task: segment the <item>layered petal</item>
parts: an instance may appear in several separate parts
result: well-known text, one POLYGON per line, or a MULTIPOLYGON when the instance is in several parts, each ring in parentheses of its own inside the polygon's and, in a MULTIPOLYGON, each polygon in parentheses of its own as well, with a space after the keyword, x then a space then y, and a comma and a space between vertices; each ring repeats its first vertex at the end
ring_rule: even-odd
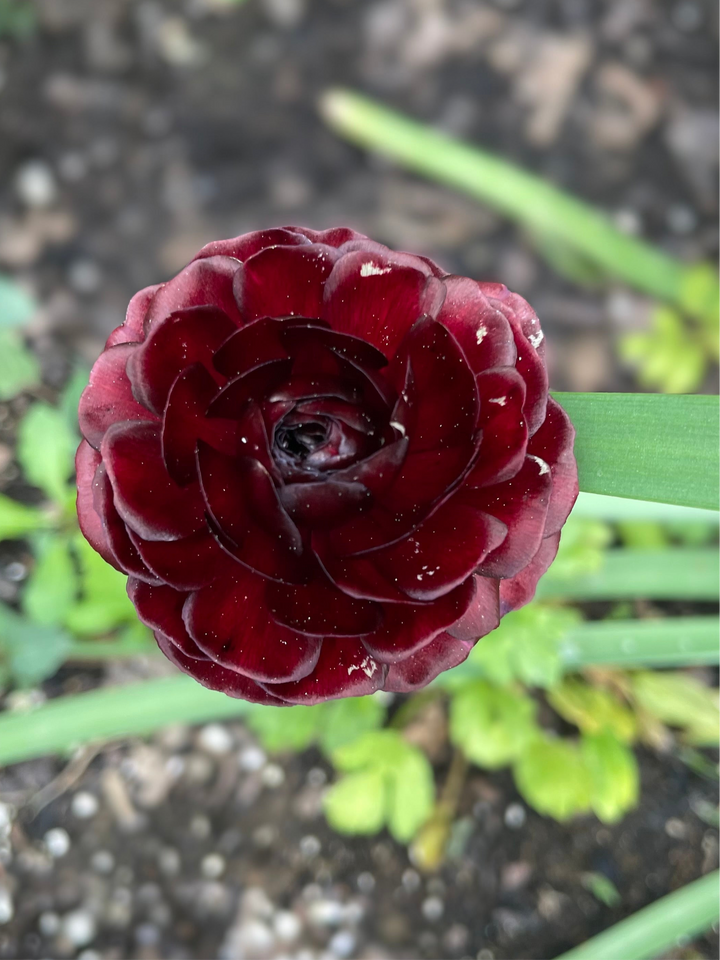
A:
POLYGON ((183 617, 188 633, 198 646, 211 660, 255 680, 274 684, 298 680, 312 671, 318 659, 321 643, 319 639, 289 630, 269 617, 265 602, 266 581, 239 566, 231 574, 191 594, 185 602, 183 617))
POLYGON ((100 453, 92 448, 87 441, 83 439, 78 448, 75 459, 77 494, 76 506, 80 528, 83 534, 93 548, 104 560, 117 569, 121 568, 111 548, 101 519, 94 507, 94 478, 101 461, 100 453))
POLYGON ((557 554, 561 534, 556 533, 543 540, 536 554, 528 565, 515 576, 509 579, 500 581, 500 610, 502 616, 511 611, 522 607, 533 599, 540 577, 545 573, 557 554))
POLYGON ((566 413, 554 399, 548 398, 546 419, 528 444, 528 453, 548 464, 552 478, 552 491, 545 528, 545 536, 557 533, 565 522, 577 498, 579 492, 577 466, 573 451, 575 431, 566 413))
POLYGON ((149 306, 155 295, 163 285, 157 284, 142 289, 132 297, 128 306, 124 323, 111 332, 105 345, 105 350, 118 344, 129 342, 141 342, 144 338, 144 322, 149 306))
POLYGON ((459 640, 446 633, 440 633, 425 647, 408 658, 390 666, 383 687, 387 691, 403 693, 411 693, 423 688, 441 673, 458 665, 466 659, 474 644, 468 641, 459 640))
POLYGON ((319 317, 322 309, 324 285, 331 272, 338 255, 334 248, 319 244, 309 244, 286 247, 280 246, 268 247, 250 257, 235 276, 235 295, 246 322, 265 317, 276 317, 297 316, 311 318, 319 317))
POLYGON ((265 689, 288 703, 311 704, 339 697, 352 697, 370 694, 382 688, 388 667, 373 659, 359 640, 328 638, 322 642, 319 659, 312 672, 297 682, 265 685, 265 689))

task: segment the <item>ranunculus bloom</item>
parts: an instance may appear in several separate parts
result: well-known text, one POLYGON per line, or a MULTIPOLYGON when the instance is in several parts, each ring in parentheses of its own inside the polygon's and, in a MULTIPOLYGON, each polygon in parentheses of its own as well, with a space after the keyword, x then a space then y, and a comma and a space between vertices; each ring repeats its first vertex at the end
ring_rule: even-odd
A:
POLYGON ((465 659, 475 642, 496 628, 503 613, 527 603, 557 550, 559 533, 578 492, 572 427, 562 409, 549 398, 541 329, 531 306, 501 285, 448 275, 426 258, 396 252, 342 227, 322 233, 288 226, 208 244, 172 281, 139 292, 95 365, 80 404, 81 445, 77 453, 78 511, 84 536, 108 562, 129 575, 128 593, 165 655, 199 682, 233 696, 272 704, 305 703, 384 690, 412 692, 465 659))

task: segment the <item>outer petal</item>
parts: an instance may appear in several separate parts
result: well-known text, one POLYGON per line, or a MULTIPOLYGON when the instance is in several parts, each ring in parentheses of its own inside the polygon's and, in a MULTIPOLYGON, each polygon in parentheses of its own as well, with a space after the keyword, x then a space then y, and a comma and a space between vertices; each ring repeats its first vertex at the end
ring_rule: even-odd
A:
POLYGON ((204 527, 203 504, 197 485, 181 488, 169 476, 162 457, 159 426, 154 423, 140 421, 116 424, 106 432, 102 445, 102 456, 113 486, 115 507, 122 518, 134 531, 146 540, 172 540, 191 535, 204 527))
POLYGON ((549 502, 553 485, 548 465, 539 458, 528 455, 521 470, 510 480, 495 486, 489 486, 473 492, 472 499, 477 506, 502 521, 508 529, 508 535, 501 545, 484 559, 478 571, 488 577, 508 578, 516 575, 528 564, 537 552, 544 535, 549 502))
POLYGON ((150 328, 147 338, 143 345, 133 353, 128 362, 127 373, 132 383, 133 393, 147 408, 159 414, 163 413, 171 387, 181 372, 194 363, 201 363, 218 383, 224 383, 224 377, 220 376, 213 365, 213 358, 216 350, 237 328, 225 313, 213 306, 196 306, 178 311, 150 328))
POLYGON ((337 259, 337 253, 334 248, 317 244, 308 244, 300 246, 266 248, 248 259, 235 276, 235 294, 243 316, 247 322, 264 317, 298 316, 317 319, 321 314, 324 285, 337 259))
POLYGON ((266 581, 238 566, 232 576, 218 581, 189 596, 183 611, 183 618, 189 634, 203 652, 212 660, 255 680, 273 683, 297 680, 312 671, 318 659, 321 641, 292 631, 274 622, 268 614, 265 597, 266 581))
POLYGON ((382 609, 379 604, 351 597, 337 589, 323 574, 319 574, 310 584, 292 585, 269 582, 266 589, 266 605, 276 622, 303 634, 319 637, 327 636, 346 637, 362 636, 376 630, 382 620, 382 609))
POLYGON ((525 605, 533 599, 539 579, 546 571, 556 556, 561 535, 557 533, 543 540, 537 553, 531 562, 518 574, 514 578, 500 581, 500 600, 502 617, 509 612, 525 605))
POLYGON ((216 256, 230 257, 243 262, 260 251, 273 246, 279 245, 286 246, 311 243, 307 236, 308 231, 293 227, 283 227, 251 232, 226 240, 213 241, 202 248, 194 259, 195 261, 216 256))
POLYGON ((458 665, 466 659, 474 644, 470 642, 457 639, 446 633, 441 633, 422 649, 405 660, 390 666, 383 688, 388 691, 406 693, 413 692, 424 687, 441 673, 458 665))
POLYGON ((526 392, 525 383, 517 372, 506 367, 485 371, 476 378, 480 400, 480 412, 478 418, 478 427, 482 432, 478 457, 465 482, 466 486, 477 487, 497 484, 509 479, 523 466, 526 452, 528 432, 524 409, 526 392))
POLYGON ((381 688, 388 668, 371 657, 359 640, 330 638, 323 641, 319 659, 312 673, 297 682, 280 684, 264 684, 266 689, 289 703, 311 704, 338 697, 360 696, 372 693, 381 688))
POLYGON ((214 256, 193 261, 178 274, 162 286, 151 301, 145 320, 146 333, 156 323, 167 318, 172 314, 195 306, 212 305, 228 315, 237 327, 243 324, 233 293, 233 277, 239 266, 238 260, 225 256, 214 256))
POLYGON ((464 614, 459 620, 448 628, 447 633, 454 638, 461 640, 475 641, 496 629, 500 622, 499 589, 500 584, 498 580, 477 576, 473 577, 476 589, 473 600, 464 614))
POLYGON ((549 464, 552 477, 552 491, 544 535, 548 536, 560 530, 567 518, 577 498, 578 492, 578 481, 577 466, 573 451, 575 430, 566 413, 555 400, 549 397, 546 420, 528 444, 528 453, 545 461, 549 464))
POLYGON ((78 448, 75 459, 75 465, 77 481, 77 513, 81 531, 92 547, 111 565, 117 569, 121 568, 110 546, 100 517, 94 507, 94 479, 96 471, 101 462, 101 455, 90 446, 87 440, 82 440, 78 448))
POLYGON ((105 345, 105 350, 120 343, 131 342, 138 342, 144 340, 144 322, 147 311, 152 300, 163 284, 157 284, 142 289, 132 297, 127 309, 125 322, 111 333, 105 345))
POLYGON ((182 608, 188 594, 177 591, 166 585, 149 585, 131 576, 127 583, 128 596, 135 607, 141 621, 153 631, 159 631, 167 637, 187 656, 197 659, 204 656, 188 635, 182 617, 182 608))
POLYGON ((475 281, 464 277, 453 276, 444 278, 446 297, 437 319, 451 332, 460 345, 472 370, 477 373, 490 368, 515 365, 517 354, 513 332, 507 319, 496 307, 492 306, 481 290, 481 286, 475 281))
POLYGON ((182 652, 160 632, 156 632, 155 636, 159 647, 166 657, 181 670, 192 677, 204 686, 232 697, 242 699, 258 704, 282 706, 286 703, 277 699, 252 680, 232 670, 223 667, 207 659, 192 659, 182 652))
POLYGON ((100 463, 96 471, 93 486, 93 501, 96 512, 100 516, 109 546, 115 558, 115 565, 125 573, 152 584, 157 584, 161 581, 145 564, 130 538, 128 529, 118 514, 113 501, 113 490, 104 464, 100 463))
POLYGON ((155 415, 135 399, 126 370, 127 361, 137 348, 137 344, 121 343, 104 351, 93 366, 88 384, 81 396, 78 416, 81 433, 95 449, 99 449, 106 430, 116 422, 130 420, 156 420, 155 415))
POLYGON ((436 315, 442 302, 443 290, 441 282, 427 275, 427 267, 418 260, 414 266, 398 266, 390 254, 355 251, 339 258, 325 286, 322 318, 328 320, 333 328, 367 340, 382 351, 386 356, 391 357, 407 331, 423 314, 436 315))
POLYGON ((148 570, 163 582, 176 590, 189 591, 198 589, 212 582, 235 565, 232 560, 208 531, 201 531, 186 538, 170 541, 147 541, 129 531, 130 539, 148 570))
POLYGON ((396 604, 384 604, 382 627, 363 638, 363 644, 371 655, 380 662, 394 663, 407 658, 431 642, 436 636, 463 616, 475 597, 474 577, 470 577, 456 588, 431 603, 414 605, 396 604))

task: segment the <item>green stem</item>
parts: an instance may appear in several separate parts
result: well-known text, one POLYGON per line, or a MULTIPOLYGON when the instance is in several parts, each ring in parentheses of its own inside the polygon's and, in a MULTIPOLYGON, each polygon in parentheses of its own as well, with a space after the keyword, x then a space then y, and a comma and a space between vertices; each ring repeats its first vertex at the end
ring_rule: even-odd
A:
POLYGON ((335 131, 360 146, 377 151, 420 173, 465 192, 516 220, 535 233, 567 244, 590 259, 606 272, 658 298, 686 306, 689 274, 694 269, 642 240, 621 233, 603 213, 564 192, 543 179, 483 150, 464 144, 351 91, 337 89, 326 92, 319 105, 325 120, 335 131))
POLYGON ((716 600, 720 594, 719 583, 720 573, 717 548, 689 549, 688 548, 647 550, 615 549, 604 554, 602 567, 593 574, 565 579, 554 575, 552 569, 540 581, 536 595, 538 599, 559 598, 578 600, 612 600, 641 598, 648 599, 679 599, 716 600))
POLYGON ((715 871, 660 899, 578 947, 562 955, 557 960, 647 960, 658 955, 673 946, 680 937, 693 937, 707 930, 718 918, 719 873, 715 871))
POLYGON ((610 620, 587 622, 572 630, 564 639, 561 646, 561 655, 567 669, 579 669, 586 666, 609 665, 627 668, 635 666, 654 667, 718 664, 718 636, 720 621, 716 616, 700 617, 677 617, 641 620, 610 620))

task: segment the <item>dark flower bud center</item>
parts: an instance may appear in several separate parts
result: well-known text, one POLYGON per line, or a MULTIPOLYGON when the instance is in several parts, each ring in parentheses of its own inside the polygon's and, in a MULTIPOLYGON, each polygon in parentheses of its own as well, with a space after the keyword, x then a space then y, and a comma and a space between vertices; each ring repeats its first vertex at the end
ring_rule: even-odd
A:
POLYGON ((304 459, 324 444, 328 438, 328 424, 312 421, 307 423, 283 427, 278 430, 276 436, 276 442, 279 448, 288 454, 299 459, 304 459))

